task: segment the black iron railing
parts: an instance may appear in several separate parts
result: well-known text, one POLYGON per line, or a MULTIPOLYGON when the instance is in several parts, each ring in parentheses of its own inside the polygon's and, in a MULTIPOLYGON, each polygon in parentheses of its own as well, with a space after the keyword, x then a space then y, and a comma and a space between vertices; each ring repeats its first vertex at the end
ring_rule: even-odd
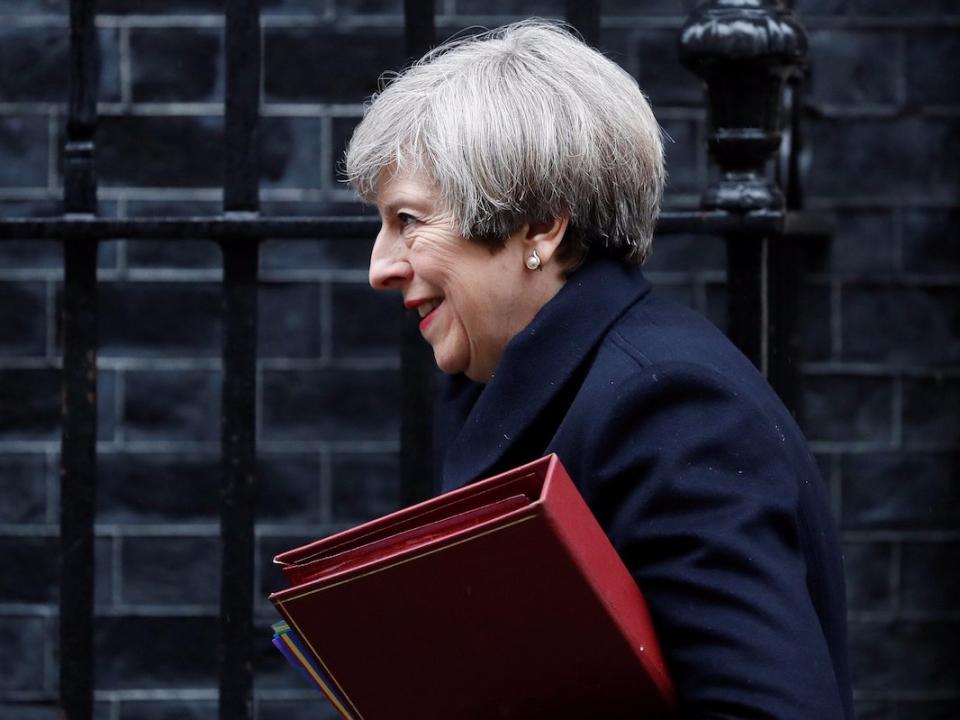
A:
MULTIPOLYGON (((64 159, 64 217, 0 220, 0 239, 57 239, 63 242, 65 262, 61 527, 60 662, 61 709, 64 720, 91 720, 93 708, 93 549, 96 478, 97 244, 107 239, 190 238, 218 241, 223 255, 223 300, 222 537, 220 664, 220 718, 242 720, 251 717, 255 458, 255 386, 258 247, 263 238, 372 238, 378 229, 375 219, 348 217, 260 218, 257 158, 261 60, 259 0, 227 0, 226 13, 225 167, 222 216, 179 219, 105 219, 96 217, 95 135, 98 64, 94 0, 71 0, 70 96, 64 159)), ((663 213, 658 225, 659 237, 673 233, 719 235, 728 239, 729 333, 790 403, 797 397, 792 351, 795 346, 799 267, 790 254, 791 239, 824 233, 821 219, 800 213, 795 161, 798 135, 794 130, 785 163, 789 203, 764 171, 780 143, 783 84, 802 64, 806 47, 803 31, 778 0, 714 0, 703 5, 683 30, 680 46, 684 62, 706 81, 711 111, 710 147, 721 168, 721 179, 706 191, 701 210, 663 213)), ((412 317, 402 337, 401 496, 405 504, 425 497, 431 490, 431 358, 412 317)), ((404 0, 407 56, 418 57, 434 42, 434 0, 404 0)), ((594 45, 600 31, 600 2, 568 1, 568 20, 594 45)))

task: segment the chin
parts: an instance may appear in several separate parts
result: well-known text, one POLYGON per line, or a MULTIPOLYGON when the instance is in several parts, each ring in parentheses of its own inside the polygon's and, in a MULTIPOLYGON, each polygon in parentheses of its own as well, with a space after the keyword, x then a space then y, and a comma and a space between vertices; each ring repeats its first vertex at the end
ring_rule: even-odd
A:
POLYGON ((461 373, 467 373, 469 378, 468 368, 465 363, 457 360, 456 358, 446 357, 434 351, 435 362, 438 368, 443 372, 451 375, 461 373))

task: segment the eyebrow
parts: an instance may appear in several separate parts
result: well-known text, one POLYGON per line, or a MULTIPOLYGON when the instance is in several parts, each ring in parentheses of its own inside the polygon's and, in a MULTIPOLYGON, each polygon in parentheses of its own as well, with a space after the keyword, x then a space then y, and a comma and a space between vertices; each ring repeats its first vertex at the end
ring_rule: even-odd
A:
POLYGON ((392 215, 402 208, 406 207, 421 212, 425 211, 422 203, 415 201, 408 197, 402 195, 396 199, 393 199, 384 205, 380 206, 381 210, 384 215, 392 215))

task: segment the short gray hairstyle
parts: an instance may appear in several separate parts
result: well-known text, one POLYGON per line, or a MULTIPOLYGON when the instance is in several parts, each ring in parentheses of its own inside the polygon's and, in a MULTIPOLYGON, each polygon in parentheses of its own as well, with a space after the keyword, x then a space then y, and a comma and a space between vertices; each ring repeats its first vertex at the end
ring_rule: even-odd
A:
POLYGON ((642 263, 649 253, 665 178, 661 132, 649 104, 632 77, 612 61, 583 43, 564 26, 540 20, 529 20, 445 43, 399 74, 383 81, 381 92, 373 96, 349 144, 345 160, 345 176, 365 201, 374 203, 383 171, 420 175, 438 186, 440 207, 451 215, 462 236, 498 247, 521 225, 569 215, 570 225, 559 256, 578 262, 595 250, 634 263, 642 263))

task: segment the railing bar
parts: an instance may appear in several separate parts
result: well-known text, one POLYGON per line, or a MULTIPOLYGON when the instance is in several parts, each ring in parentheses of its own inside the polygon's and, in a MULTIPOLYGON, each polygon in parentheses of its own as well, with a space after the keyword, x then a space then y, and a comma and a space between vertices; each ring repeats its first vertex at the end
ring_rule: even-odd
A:
POLYGON ((567 0, 566 7, 566 21, 578 31, 587 44, 596 47, 599 43, 601 7, 601 0, 567 0))
POLYGON ((410 60, 420 59, 434 44, 436 35, 435 24, 435 0, 404 0, 405 36, 405 48, 407 56, 410 60))
POLYGON ((258 128, 260 101, 261 43, 259 0, 226 0, 225 48, 227 73, 225 99, 224 231, 219 237, 224 257, 223 310, 224 314, 221 518, 222 548, 219 661, 219 717, 223 720, 248 720, 253 714, 252 634, 253 630, 255 462, 257 268, 259 235, 239 232, 244 225, 230 220, 238 215, 255 221, 259 210, 258 128))
MULTIPOLYGON (((373 240, 379 227, 379 220, 373 217, 298 216, 294 217, 251 218, 221 217, 112 219, 104 218, 46 218, 0 219, 0 240, 27 239, 58 239, 75 240, 87 238, 111 239, 126 238, 149 239, 201 239, 222 241, 226 243, 268 238, 347 240, 364 239, 373 240)), ((829 235, 832 231, 831 217, 820 213, 797 211, 743 215, 722 212, 673 211, 661 213, 656 230, 657 234, 723 234, 729 232, 744 232, 765 235, 795 234, 809 236, 829 235)))
POLYGON ((127 219, 85 218, 33 218, 0 220, 0 240, 25 239, 41 239, 98 237, 102 239, 121 238, 156 239, 198 239, 232 241, 269 238, 365 238, 374 239, 380 222, 371 218, 340 219, 325 217, 308 218, 300 217, 263 219, 227 217, 199 217, 195 218, 131 218, 127 219))
MULTIPOLYGON (((400 499, 402 505, 409 505, 426 498, 434 493, 433 420, 433 405, 435 366, 432 351, 420 334, 418 315, 409 311, 404 318, 401 340, 401 416, 400 499)), ((411 61, 420 58, 435 43, 435 0, 404 0, 406 51, 407 56, 411 61)))
POLYGON ((769 318, 770 309, 768 289, 769 281, 769 259, 770 237, 749 237, 741 234, 726 239, 727 261, 728 335, 742 352, 766 375, 768 368, 769 333, 770 329, 769 318))
POLYGON ((226 12, 225 47, 227 72, 224 108, 225 118, 225 157, 224 208, 225 212, 257 212, 259 208, 258 130, 260 106, 260 75, 261 53, 260 8, 259 0, 227 0, 226 12))
POLYGON ((96 182, 94 164, 94 148, 97 119, 97 105, 99 66, 99 48, 95 25, 95 0, 70 0, 70 46, 69 93, 64 162, 64 208, 67 213, 96 213, 96 182))
POLYGON ((222 545, 220 661, 220 718, 242 720, 250 717, 252 710, 252 671, 253 591, 255 468, 255 411, 257 282, 258 246, 251 241, 241 246, 224 249, 224 296, 225 337, 223 357, 222 438, 223 480, 221 491, 221 525, 222 545))
POLYGON ((62 382, 64 388, 61 469, 60 550, 60 688, 61 706, 66 720, 88 720, 92 717, 93 663, 93 601, 94 579, 93 530, 95 510, 95 459, 97 412, 96 403, 96 246, 92 243, 66 245, 64 253, 65 278, 62 317, 64 332, 64 354, 62 382))
MULTIPOLYGON (((96 379, 97 332, 96 240, 88 238, 82 242, 64 243, 64 297, 61 319, 64 335, 60 524, 60 596, 59 603, 60 679, 60 715, 66 720, 91 720, 93 713, 94 658, 93 645, 94 577, 94 532, 96 477, 97 384, 96 379)), ((95 140, 99 66, 94 0, 70 0, 70 58, 68 115, 64 153, 64 208, 67 213, 93 216, 96 210, 95 140)))

